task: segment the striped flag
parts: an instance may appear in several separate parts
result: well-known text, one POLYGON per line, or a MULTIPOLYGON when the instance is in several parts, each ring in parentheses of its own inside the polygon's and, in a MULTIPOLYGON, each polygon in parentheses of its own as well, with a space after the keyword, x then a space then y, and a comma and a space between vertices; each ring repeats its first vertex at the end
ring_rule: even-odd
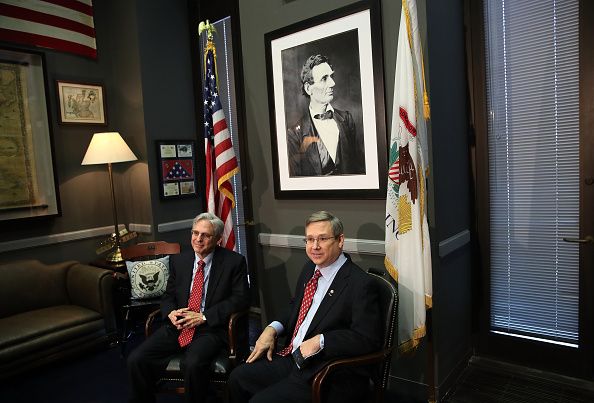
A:
POLYGON ((92 58, 97 58, 92 0, 0 0, 0 40, 5 41, 42 47, 76 54, 92 58))
POLYGON ((424 84, 423 66, 415 0, 402 0, 402 8, 398 40, 393 111, 390 146, 390 158, 386 204, 385 265, 387 270, 398 283, 399 293, 398 341, 400 353, 416 348, 426 333, 425 321, 426 317, 426 310, 432 306, 432 279, 430 245, 427 216, 426 178, 429 172, 427 161, 427 132, 425 120, 429 118, 429 106, 424 84), (419 111, 424 111, 424 118, 419 111))
POLYGON ((216 67, 216 51, 213 42, 209 40, 205 48, 204 63, 205 78, 203 91, 204 107, 204 129, 206 172, 207 211, 217 215, 225 224, 221 245, 231 250, 235 250, 235 236, 233 228, 232 210, 235 205, 235 198, 230 180, 239 170, 224 112, 221 105, 217 84, 216 67))

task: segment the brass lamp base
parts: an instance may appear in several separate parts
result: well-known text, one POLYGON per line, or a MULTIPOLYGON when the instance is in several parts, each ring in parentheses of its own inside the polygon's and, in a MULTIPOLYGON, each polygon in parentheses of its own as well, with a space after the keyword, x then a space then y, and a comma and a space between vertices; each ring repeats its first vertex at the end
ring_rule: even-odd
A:
POLYGON ((113 252, 109 253, 106 257, 106 261, 112 262, 115 263, 122 263, 125 261, 122 257, 121 250, 119 246, 117 246, 113 252))

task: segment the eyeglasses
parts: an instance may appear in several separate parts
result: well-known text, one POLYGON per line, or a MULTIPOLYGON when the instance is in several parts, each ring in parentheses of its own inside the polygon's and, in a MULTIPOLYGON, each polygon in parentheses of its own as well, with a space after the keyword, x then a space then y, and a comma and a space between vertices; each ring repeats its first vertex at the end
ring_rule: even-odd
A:
POLYGON ((312 237, 309 237, 303 238, 304 243, 308 245, 314 245, 317 240, 318 245, 323 245, 327 243, 331 240, 337 238, 341 235, 336 235, 338 236, 329 236, 331 237, 321 236, 316 238, 312 237))
POLYGON ((207 240, 211 239, 214 235, 212 234, 205 233, 201 233, 198 231, 192 230, 191 232, 192 236, 199 238, 203 238, 207 240))

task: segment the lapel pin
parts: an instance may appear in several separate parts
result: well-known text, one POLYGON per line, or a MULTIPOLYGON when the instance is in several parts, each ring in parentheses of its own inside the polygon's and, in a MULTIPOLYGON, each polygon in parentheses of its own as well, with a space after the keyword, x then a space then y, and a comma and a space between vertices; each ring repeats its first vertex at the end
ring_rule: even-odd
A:
POLYGON ((334 293, 334 291, 335 290, 331 289, 328 294, 331 298, 332 297, 334 293))

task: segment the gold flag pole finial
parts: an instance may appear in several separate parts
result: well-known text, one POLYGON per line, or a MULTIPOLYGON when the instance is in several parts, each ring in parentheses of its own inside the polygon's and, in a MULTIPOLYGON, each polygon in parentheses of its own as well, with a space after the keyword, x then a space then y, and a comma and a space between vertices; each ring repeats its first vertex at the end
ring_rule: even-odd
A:
POLYGON ((199 30, 198 28, 199 37, 205 30, 207 33, 207 39, 210 43, 213 39, 213 33, 216 33, 216 30, 213 24, 210 23, 207 19, 206 22, 203 21, 199 23, 199 30))

